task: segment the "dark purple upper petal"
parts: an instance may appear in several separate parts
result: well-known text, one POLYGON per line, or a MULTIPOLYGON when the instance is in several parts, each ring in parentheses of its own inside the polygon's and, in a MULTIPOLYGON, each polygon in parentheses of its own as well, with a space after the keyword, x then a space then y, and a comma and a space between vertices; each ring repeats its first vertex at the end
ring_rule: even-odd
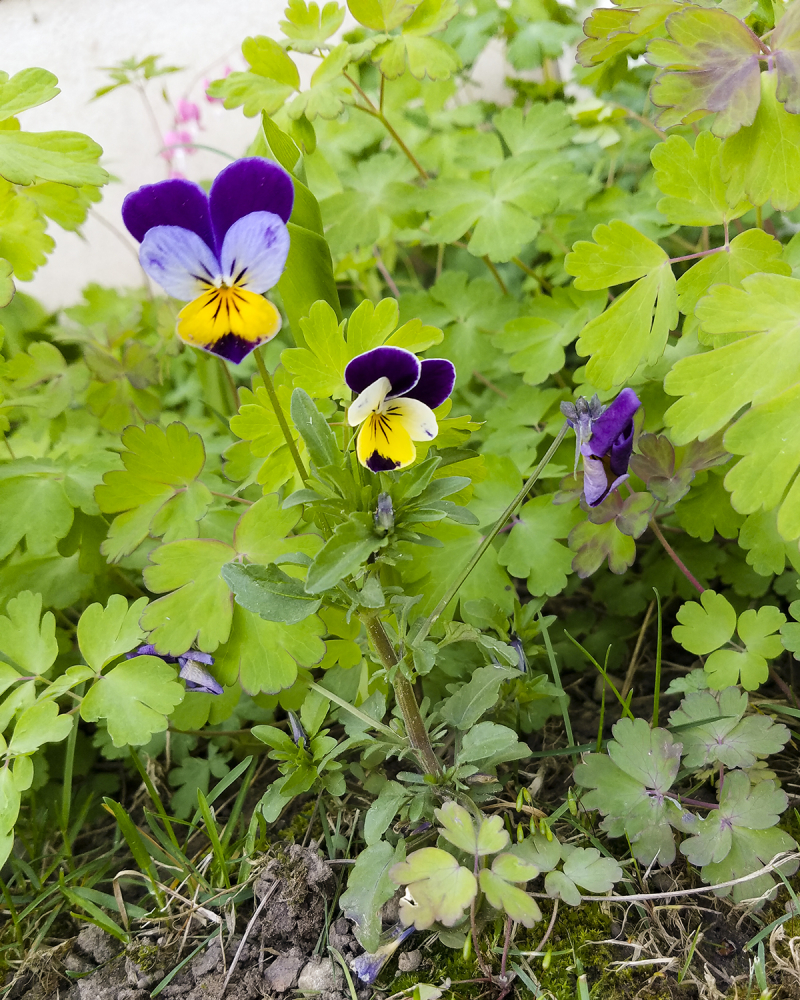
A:
POLYGON ((144 186, 126 196, 122 208, 122 217, 127 228, 137 241, 141 242, 149 229, 159 226, 175 226, 194 231, 213 251, 214 243, 207 195, 199 185, 184 179, 175 178, 144 186))
POLYGON ((143 655, 149 655, 158 657, 169 663, 177 663, 179 658, 168 654, 162 654, 158 652, 153 644, 144 644, 130 651, 125 654, 127 659, 134 658, 143 655))
POLYGON ((612 473, 616 476, 621 476, 627 473, 633 446, 634 429, 632 419, 624 430, 620 433, 611 446, 609 466, 612 473))
POLYGON ((268 212, 278 215, 285 224, 291 215, 294 197, 294 188, 290 174, 275 162, 258 157, 251 157, 236 161, 219 173, 211 186, 209 197, 212 224, 218 252, 229 228, 239 219, 253 212, 268 212))
POLYGON ((415 386, 403 395, 419 400, 432 409, 441 405, 451 395, 455 383, 456 373, 455 367, 448 359, 423 359, 421 363, 420 377, 415 386))
POLYGON ((178 657, 180 661, 192 661, 209 665, 213 665, 215 659, 208 653, 195 650, 190 650, 178 657))
POLYGON ((592 434, 587 446, 583 450, 585 455, 587 450, 594 456, 603 457, 608 453, 612 445, 623 432, 629 433, 628 426, 641 404, 634 390, 625 387, 607 409, 603 411, 597 419, 592 422, 592 434))
POLYGON ((351 360, 345 370, 345 381, 352 390, 358 394, 382 377, 387 377, 391 384, 391 391, 389 397, 408 394, 410 390, 416 386, 420 378, 421 365, 416 356, 408 350, 399 347, 383 346, 364 353, 351 360))

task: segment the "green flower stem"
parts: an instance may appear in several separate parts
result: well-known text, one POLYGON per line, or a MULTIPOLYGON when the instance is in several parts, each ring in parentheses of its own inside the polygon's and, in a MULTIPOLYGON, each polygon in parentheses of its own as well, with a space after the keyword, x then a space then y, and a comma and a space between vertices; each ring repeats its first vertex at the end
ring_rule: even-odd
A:
POLYGON ((301 458, 295 442, 293 438, 275 390, 273 382, 266 365, 259 346, 254 352, 258 369, 269 397, 277 419, 298 472, 303 482, 307 481, 309 476, 301 458))
POLYGON ((569 428, 569 423, 565 422, 547 451, 519 492, 501 515, 489 533, 483 539, 478 549, 424 622, 412 639, 416 645, 426 637, 437 620, 477 565, 503 527, 526 497, 563 440, 569 428))
POLYGON ((421 716, 412 685, 397 667, 399 659, 380 619, 376 616, 361 615, 361 620, 364 625, 370 640, 382 664, 387 671, 395 670, 393 685, 397 703, 401 711, 409 741, 426 773, 439 776, 442 772, 441 765, 433 750, 424 721, 421 716))

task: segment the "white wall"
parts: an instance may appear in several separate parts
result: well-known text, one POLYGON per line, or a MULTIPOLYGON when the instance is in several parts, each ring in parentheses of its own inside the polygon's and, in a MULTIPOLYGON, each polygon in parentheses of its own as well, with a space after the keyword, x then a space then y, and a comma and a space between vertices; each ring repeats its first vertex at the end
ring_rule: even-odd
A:
MULTIPOLYGON (((64 129, 85 132, 104 147, 103 165, 119 179, 103 188, 103 201, 92 210, 99 218, 89 218, 81 236, 50 226, 58 248, 31 283, 19 283, 20 289, 36 295, 50 307, 67 305, 77 300, 80 288, 91 281, 120 286, 139 284, 143 280, 135 254, 135 243, 125 232, 119 215, 122 199, 129 190, 167 176, 167 164, 158 154, 161 142, 137 92, 124 87, 95 102, 89 102, 94 91, 108 80, 101 68, 128 58, 161 53, 164 63, 188 67, 185 71, 154 80, 149 85, 153 108, 162 131, 170 129, 172 113, 159 95, 164 84, 173 100, 185 95, 202 107, 205 128, 195 140, 240 155, 255 133, 256 121, 204 101, 202 79, 220 76, 225 66, 245 68, 239 45, 248 34, 277 34, 285 3, 281 0, 0 0, 0 69, 11 74, 29 66, 42 66, 57 75, 62 93, 51 102, 21 115, 23 129, 38 131, 64 129)), ((186 158, 184 173, 193 180, 213 176, 227 162, 216 154, 201 152, 186 158)))

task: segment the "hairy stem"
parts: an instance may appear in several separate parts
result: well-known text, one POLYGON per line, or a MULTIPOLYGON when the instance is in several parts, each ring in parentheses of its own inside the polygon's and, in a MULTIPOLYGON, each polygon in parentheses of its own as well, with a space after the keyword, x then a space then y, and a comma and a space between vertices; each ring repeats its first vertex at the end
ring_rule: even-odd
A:
MULTIPOLYGON (((419 761, 426 774, 441 775, 441 765, 433 750, 424 721, 421 716, 412 685, 399 669, 395 669, 393 684, 396 701, 402 714, 409 741, 416 753, 419 761)), ((361 619, 371 642, 384 668, 389 671, 398 666, 399 658, 380 619, 376 616, 361 615, 361 619)))
POLYGON ((656 536, 667 553, 681 572, 693 587, 702 595, 705 589, 689 570, 674 550, 666 540, 662 532, 655 519, 650 520, 650 526, 656 536))
POLYGON ((277 419, 298 472, 303 482, 307 481, 309 477, 291 433, 282 408, 277 396, 272 379, 269 374, 259 346, 254 352, 256 363, 277 419))
POLYGON ((570 425, 566 421, 545 454, 521 489, 497 521, 491 530, 484 538, 473 556, 451 585, 428 617, 414 636, 415 643, 421 642, 427 635, 437 620, 477 565, 505 524, 524 500, 561 443, 570 425))

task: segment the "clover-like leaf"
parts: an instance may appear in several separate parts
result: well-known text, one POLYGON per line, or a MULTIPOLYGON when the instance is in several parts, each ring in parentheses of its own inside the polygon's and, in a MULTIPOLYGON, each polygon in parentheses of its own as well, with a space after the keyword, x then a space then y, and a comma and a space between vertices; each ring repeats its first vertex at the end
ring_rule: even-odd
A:
POLYGON ((538 876, 539 872, 536 867, 509 853, 502 853, 494 860, 491 869, 482 869, 479 876, 480 886, 491 906, 507 914, 511 919, 519 922, 527 927, 531 927, 541 920, 541 912, 535 900, 518 886, 538 876))
POLYGON ((452 844, 468 854, 482 856, 497 853, 509 844, 509 837, 500 816, 482 817, 477 829, 468 809, 451 800, 444 803, 442 807, 434 811, 435 815, 441 826, 441 835, 452 844))
POLYGON ((580 905, 581 899, 581 894, 574 882, 566 875, 561 871, 555 870, 548 873, 545 879, 545 890, 551 898, 563 900, 566 904, 573 907, 580 905))
POLYGON ((344 109, 346 104, 351 102, 354 92, 353 84, 345 79, 343 72, 351 61, 352 55, 350 47, 345 41, 330 51, 311 76, 309 89, 299 94, 289 105, 287 109, 290 118, 295 120, 304 115, 311 122, 317 117, 325 119, 335 119, 344 109))
POLYGON ((114 746, 141 745, 148 742, 153 734, 168 729, 168 717, 184 698, 184 686, 177 681, 175 669, 156 656, 144 655, 124 661, 96 680, 81 702, 81 717, 88 722, 105 721, 114 746))
POLYGON ((312 0, 308 3, 304 0, 288 0, 284 21, 278 22, 292 49, 303 52, 313 52, 322 46, 339 28, 344 20, 345 9, 332 0, 321 6, 312 0))
POLYGON ((437 848, 424 848, 409 855, 407 861, 393 866, 389 872, 389 877, 397 884, 407 886, 407 897, 400 901, 400 919, 405 926, 413 925, 419 930, 428 929, 436 920, 447 926, 453 926, 461 920, 465 911, 477 894, 477 881, 472 872, 461 866, 453 856, 437 848))
POLYGON ((58 655, 58 643, 55 636, 55 617, 49 610, 42 617, 42 596, 28 591, 23 591, 7 602, 7 615, 0 616, 0 659, 8 661, 27 675, 41 675, 47 673, 58 655))
POLYGON ((553 870, 561 860, 561 845, 558 839, 551 832, 551 839, 539 832, 533 835, 525 837, 522 841, 512 845, 509 851, 534 866, 541 872, 547 872, 553 870))
POLYGON ((563 865, 563 873, 576 884, 592 893, 604 893, 610 890, 623 876, 623 869, 611 858, 602 856, 596 848, 577 848, 569 854, 563 865))
MULTIPOLYGON (((719 800, 719 807, 703 820, 697 832, 682 843, 681 850, 691 863, 702 867, 702 876, 706 882, 714 883, 742 877, 768 863, 778 853, 796 848, 794 840, 781 830, 773 830, 788 802, 786 795, 770 779, 751 786, 748 776, 740 771, 733 771, 725 776, 719 800)), ((727 896, 733 888, 733 898, 737 901, 758 896, 773 886, 774 880, 766 873, 754 880, 716 890, 716 895, 727 896)), ((797 861, 781 870, 787 875, 797 870, 797 861)))
POLYGON ((151 423, 144 427, 130 426, 123 433, 122 442, 126 449, 121 455, 125 470, 107 472, 94 492, 102 512, 118 514, 112 524, 108 537, 101 547, 104 554, 114 562, 134 550, 149 533, 169 541, 198 535, 197 522, 205 513, 212 499, 210 492, 198 479, 205 462, 205 452, 201 436, 189 432, 185 425, 176 422, 163 429, 151 423))
POLYGON ((781 629, 781 641, 783 646, 792 653, 795 659, 800 659, 800 601, 794 601, 789 605, 789 610, 792 620, 783 625, 781 629))
POLYGON ((127 600, 121 595, 117 594, 110 597, 105 609, 99 604, 93 604, 84 610, 78 623, 77 632, 78 643, 86 663, 97 672, 113 659, 135 647, 145 637, 138 623, 142 612, 148 601, 147 597, 140 598, 129 607, 127 600))
POLYGON ((725 597, 710 590, 705 590, 700 596, 700 603, 692 601, 684 604, 679 608, 676 617, 681 624, 673 628, 672 635, 676 642, 692 653, 704 655, 724 645, 730 640, 736 626, 736 613, 725 597))
POLYGON ((789 729, 764 715, 744 716, 748 705, 747 695, 734 687, 728 687, 714 695, 708 692, 689 693, 679 707, 670 714, 670 725, 683 727, 679 733, 684 749, 684 765, 691 768, 698 768, 719 762, 730 768, 751 768, 756 762, 780 751, 790 739, 789 729))
POLYGON ((751 125, 759 105, 759 83, 761 48, 758 38, 741 20, 724 10, 689 7, 669 16, 666 21, 668 39, 657 39, 648 46, 647 61, 661 70, 655 76, 650 95, 653 105, 664 109, 658 119, 662 127, 691 122, 711 113, 717 113, 712 128, 714 135, 724 137, 732 135, 743 125, 751 125))

